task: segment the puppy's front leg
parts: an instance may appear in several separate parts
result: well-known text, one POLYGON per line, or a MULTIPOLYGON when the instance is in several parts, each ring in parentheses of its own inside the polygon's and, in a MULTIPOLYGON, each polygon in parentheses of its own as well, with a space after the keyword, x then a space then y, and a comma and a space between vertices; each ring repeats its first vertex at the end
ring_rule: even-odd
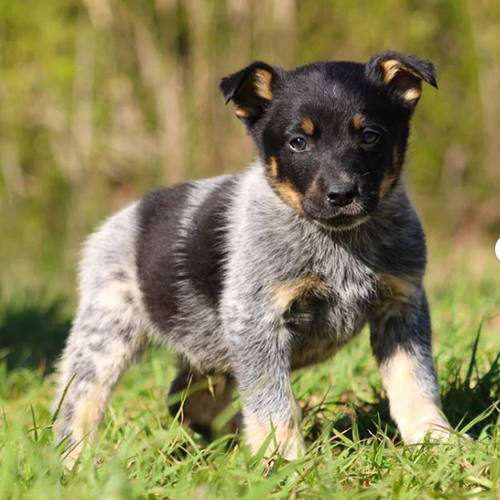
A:
POLYGON ((299 429, 301 417, 300 409, 293 395, 290 382, 290 358, 288 337, 289 333, 282 327, 267 325, 262 321, 250 321, 233 325, 231 336, 233 365, 237 382, 243 403, 243 415, 247 439, 253 453, 257 452, 271 433, 274 433, 266 454, 272 453, 277 448, 283 457, 290 460, 296 459, 304 452, 304 446, 299 429))
POLYGON ((428 433, 432 439, 446 439, 449 434, 449 423, 442 417, 438 383, 432 355, 431 340, 431 327, 428 306, 424 290, 419 286, 401 288, 392 295, 391 302, 383 304, 380 310, 376 312, 371 322, 371 334, 372 348, 381 368, 382 381, 389 399, 391 415, 397 424, 403 439, 406 444, 422 442, 428 433), (403 295, 402 290, 412 291, 403 295))
POLYGON ((284 362, 283 352, 275 350, 275 346, 267 348, 263 345, 254 345, 245 354, 240 352, 236 363, 237 379, 243 403, 243 412, 246 436, 253 453, 257 452, 269 435, 273 432, 273 438, 270 442, 267 452, 272 452, 277 448, 283 457, 290 460, 298 458, 304 451, 304 446, 299 427, 301 419, 301 411, 292 393, 288 368, 284 362))

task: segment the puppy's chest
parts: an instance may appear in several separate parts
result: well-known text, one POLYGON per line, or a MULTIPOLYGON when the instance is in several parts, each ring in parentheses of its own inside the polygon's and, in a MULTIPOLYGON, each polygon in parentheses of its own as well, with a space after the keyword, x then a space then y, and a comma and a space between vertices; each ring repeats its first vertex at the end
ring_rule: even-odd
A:
POLYGON ((282 311, 282 318, 293 339, 294 353, 294 365, 298 367, 317 362, 330 356, 339 347, 347 342, 361 330, 366 321, 371 307, 379 293, 378 277, 366 267, 354 264, 348 265, 339 265, 319 271, 311 271, 296 279, 281 284, 276 296, 282 311))

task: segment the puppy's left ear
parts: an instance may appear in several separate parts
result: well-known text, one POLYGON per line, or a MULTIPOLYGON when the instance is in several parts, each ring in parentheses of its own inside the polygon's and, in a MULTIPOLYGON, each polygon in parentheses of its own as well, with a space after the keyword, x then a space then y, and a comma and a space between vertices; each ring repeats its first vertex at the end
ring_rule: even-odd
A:
POLYGON ((233 101, 236 116, 250 129, 264 114, 273 100, 283 72, 281 68, 274 67, 262 62, 256 62, 238 72, 221 79, 220 88, 225 98, 226 102, 233 101))
POLYGON ((421 59, 414 55, 408 55, 395 52, 387 52, 373 56, 366 65, 365 74, 369 81, 378 86, 384 86, 388 90, 389 94, 395 98, 406 107, 412 109, 416 106, 421 96, 422 88, 421 82, 423 81, 437 88, 436 73, 433 63, 425 59, 421 59))

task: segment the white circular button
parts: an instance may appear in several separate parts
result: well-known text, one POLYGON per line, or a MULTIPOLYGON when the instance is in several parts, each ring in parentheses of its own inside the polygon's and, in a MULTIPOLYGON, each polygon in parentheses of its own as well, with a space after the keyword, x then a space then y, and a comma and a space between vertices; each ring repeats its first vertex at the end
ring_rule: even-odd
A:
POLYGON ((498 260, 500 260, 500 237, 496 243, 495 248, 495 253, 498 260))

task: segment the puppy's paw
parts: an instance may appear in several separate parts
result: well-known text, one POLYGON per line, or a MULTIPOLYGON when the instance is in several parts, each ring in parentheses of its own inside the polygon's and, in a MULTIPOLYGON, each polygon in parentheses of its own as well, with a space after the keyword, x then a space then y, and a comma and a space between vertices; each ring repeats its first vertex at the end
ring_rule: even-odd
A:
POLYGON ((426 425, 414 430, 411 434, 404 436, 403 439, 404 443, 412 445, 422 443, 426 441, 438 442, 442 442, 447 441, 450 437, 450 428, 443 426, 441 423, 439 426, 435 425, 426 425))
POLYGON ((410 434, 403 437, 404 444, 420 444, 427 441, 434 442, 446 442, 454 438, 460 437, 472 442, 472 438, 467 434, 460 435, 451 428, 447 422, 442 421, 434 423, 425 424, 416 429, 410 434))
POLYGON ((306 451, 306 447, 301 435, 298 431, 289 441, 284 444, 280 445, 279 450, 281 456, 287 460, 295 460, 304 456, 306 451))

